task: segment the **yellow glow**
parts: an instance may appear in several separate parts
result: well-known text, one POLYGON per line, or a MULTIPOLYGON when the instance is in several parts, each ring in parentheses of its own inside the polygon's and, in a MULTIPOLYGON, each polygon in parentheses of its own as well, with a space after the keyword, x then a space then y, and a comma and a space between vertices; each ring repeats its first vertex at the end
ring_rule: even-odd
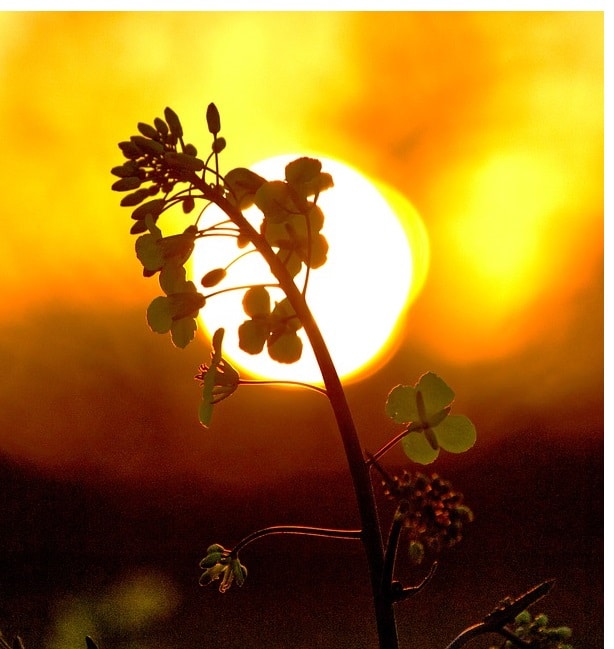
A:
MULTIPOLYGON (((417 213, 409 203, 390 189, 382 190, 360 173, 345 164, 316 155, 323 163, 323 170, 332 174, 335 185, 317 199, 326 217, 323 232, 330 246, 326 265, 310 272, 307 299, 326 340, 340 375, 347 380, 375 371, 388 357, 394 349, 408 304, 416 295, 424 280, 428 257, 426 236, 417 213)), ((277 379, 320 382, 320 374, 313 354, 305 338, 302 358, 297 364, 285 365, 271 360, 266 351, 254 357, 239 350, 236 329, 246 318, 241 305, 243 291, 232 291, 212 298, 201 312, 205 327, 210 333, 219 327, 225 327, 224 355, 248 374, 277 379)), ((193 274, 196 284, 207 271, 217 266, 224 267, 240 252, 233 239, 203 240, 195 255, 193 274)), ((255 253, 230 266, 228 278, 215 289, 271 281, 271 276, 263 261, 255 253)), ((285 165, 298 155, 275 157, 254 165, 253 169, 267 179, 283 178, 285 165)), ((245 214, 255 225, 261 221, 262 214, 254 206, 245 214)), ((280 301, 284 295, 272 289, 272 300, 280 301)), ((302 272, 295 280, 301 287, 305 277, 302 272)))

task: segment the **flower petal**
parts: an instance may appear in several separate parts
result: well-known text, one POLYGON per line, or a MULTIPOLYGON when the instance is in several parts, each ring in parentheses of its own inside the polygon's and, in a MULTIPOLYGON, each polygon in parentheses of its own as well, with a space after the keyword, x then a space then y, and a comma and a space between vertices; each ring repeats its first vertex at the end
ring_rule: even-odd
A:
POLYGON ((472 422, 466 416, 460 415, 451 415, 444 419, 434 430, 438 441, 441 447, 447 451, 454 453, 461 453, 466 451, 472 447, 476 440, 476 430, 472 422))
POLYGON ((426 438, 423 432, 417 431, 404 436, 401 441, 404 452, 410 459, 421 464, 429 464, 435 460, 439 453, 439 449, 433 449, 426 438))
POLYGON ((438 413, 451 403, 454 399, 455 395, 454 391, 437 375, 432 372, 428 372, 419 379, 416 389, 420 391, 422 395, 427 418, 431 415, 438 413))

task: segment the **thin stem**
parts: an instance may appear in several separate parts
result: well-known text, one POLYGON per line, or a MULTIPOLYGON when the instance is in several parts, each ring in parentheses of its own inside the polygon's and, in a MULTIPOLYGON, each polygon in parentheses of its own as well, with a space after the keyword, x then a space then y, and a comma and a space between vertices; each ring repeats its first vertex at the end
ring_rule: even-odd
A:
POLYGON ((205 184, 198 176, 193 175, 193 183, 225 212, 260 252, 276 278, 300 321, 309 340, 318 364, 341 438, 353 484, 363 532, 362 539, 369 569, 380 649, 399 649, 393 603, 388 594, 382 592, 383 546, 373 490, 357 432, 341 382, 321 332, 303 296, 285 267, 262 235, 249 223, 240 210, 205 184))
POLYGON ((301 526, 272 526, 252 533, 242 539, 231 551, 231 555, 236 557, 241 550, 254 541, 265 536, 277 534, 289 534, 324 537, 351 540, 360 540, 362 534, 361 530, 347 530, 328 528, 324 528, 301 526))
POLYGON ((370 455, 366 461, 367 466, 372 464, 378 459, 382 456, 395 445, 404 437, 409 433, 408 428, 401 433, 394 437, 376 452, 370 455))
POLYGON ((239 379, 239 385, 255 386, 266 385, 293 386, 305 388, 315 391, 325 396, 328 396, 325 389, 315 385, 299 381, 281 380, 255 380, 239 379))
POLYGON ((207 300, 218 295, 238 290, 248 290, 252 288, 260 287, 271 288, 279 288, 278 284, 267 283, 265 284, 243 285, 232 287, 230 287, 213 292, 204 296, 207 300))
POLYGON ((401 501, 398 506, 393 518, 386 547, 382 575, 382 588, 383 592, 391 592, 396 555, 402 527, 409 505, 407 501, 401 501))

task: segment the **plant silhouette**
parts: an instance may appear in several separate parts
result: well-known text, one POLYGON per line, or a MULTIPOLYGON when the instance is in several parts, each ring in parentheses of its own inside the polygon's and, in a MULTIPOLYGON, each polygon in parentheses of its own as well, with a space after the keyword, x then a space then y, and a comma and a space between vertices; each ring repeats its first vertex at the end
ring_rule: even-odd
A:
MULTIPOLYGON (((118 144, 126 161, 112 169, 114 191, 127 192, 120 205, 132 208, 132 234, 137 235, 135 249, 145 277, 157 276, 162 293, 147 308, 147 323, 154 332, 171 335, 173 345, 183 348, 194 340, 201 310, 206 320, 207 303, 221 293, 236 291, 246 316, 238 331, 239 347, 249 354, 268 353, 277 363, 293 363, 301 357, 304 345, 297 333, 302 328, 317 360, 324 386, 299 384, 323 394, 332 409, 352 479, 361 528, 339 529, 280 525, 257 530, 229 549, 216 542, 209 546, 201 563, 201 584, 217 583, 221 592, 243 584, 248 574, 238 555, 248 545, 274 534, 297 534, 343 540, 363 545, 371 583, 374 615, 380 649, 399 648, 396 623, 397 605, 426 586, 437 567, 436 556, 461 540, 467 524, 473 520, 473 512, 447 479, 418 470, 406 470, 401 477, 391 476, 380 460, 391 447, 400 444, 410 461, 425 466, 435 461, 441 451, 466 453, 476 442, 476 430, 467 416, 450 414, 455 394, 438 375, 428 371, 410 384, 393 387, 381 409, 400 427, 399 433, 378 451, 364 451, 341 382, 308 302, 310 274, 326 263, 328 244, 322 232, 325 217, 317 202, 322 191, 334 191, 334 180, 317 159, 302 156, 286 165, 284 179, 267 180, 243 166, 222 174, 219 159, 226 146, 217 107, 210 103, 204 116, 212 141, 206 157, 199 157, 196 146, 186 142, 179 116, 169 107, 150 124, 138 123, 138 134, 118 144), (199 238, 234 237, 238 250, 224 267, 210 268, 200 280, 200 288, 189 278, 186 267, 199 238), (249 254, 258 254, 270 271, 270 282, 254 285, 232 284, 233 265, 249 254), (410 561, 417 566, 429 561, 424 578, 416 584, 402 584, 394 575, 400 543, 406 544, 410 561), (379 487, 397 505, 386 535, 379 514, 375 488, 379 487), (188 221, 183 231, 163 235, 163 219, 170 210, 182 212, 188 221), (257 227, 245 218, 244 210, 255 204, 262 217, 257 227), (218 208, 210 219, 210 205, 218 208)), ((565 627, 549 629, 543 617, 532 618, 525 609, 545 595, 554 583, 546 580, 515 599, 507 598, 475 625, 460 633, 447 647, 456 649, 480 634, 499 634, 505 646, 564 648, 571 632, 565 627)), ((204 428, 211 426, 216 403, 231 396, 243 384, 255 382, 242 376, 223 355, 224 328, 219 329, 212 335, 210 360, 199 367, 196 377, 203 393, 198 417, 204 428)))

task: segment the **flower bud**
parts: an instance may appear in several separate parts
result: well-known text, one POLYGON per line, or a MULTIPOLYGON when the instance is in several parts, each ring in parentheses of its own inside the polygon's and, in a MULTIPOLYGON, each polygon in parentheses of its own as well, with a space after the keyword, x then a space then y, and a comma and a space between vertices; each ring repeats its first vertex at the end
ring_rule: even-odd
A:
POLYGON ((214 103, 210 103, 207 109, 206 114, 206 118, 209 132, 215 135, 220 132, 221 128, 221 124, 219 112, 217 108, 214 103))
POLYGON ((178 139, 183 136, 183 130, 178 116, 171 108, 167 107, 164 111, 165 118, 168 125, 171 133, 174 137, 178 139))
POLYGON ((217 268, 210 271, 203 276, 201 280, 201 285, 206 288, 212 287, 216 285, 223 280, 226 276, 226 270, 223 268, 217 268))

